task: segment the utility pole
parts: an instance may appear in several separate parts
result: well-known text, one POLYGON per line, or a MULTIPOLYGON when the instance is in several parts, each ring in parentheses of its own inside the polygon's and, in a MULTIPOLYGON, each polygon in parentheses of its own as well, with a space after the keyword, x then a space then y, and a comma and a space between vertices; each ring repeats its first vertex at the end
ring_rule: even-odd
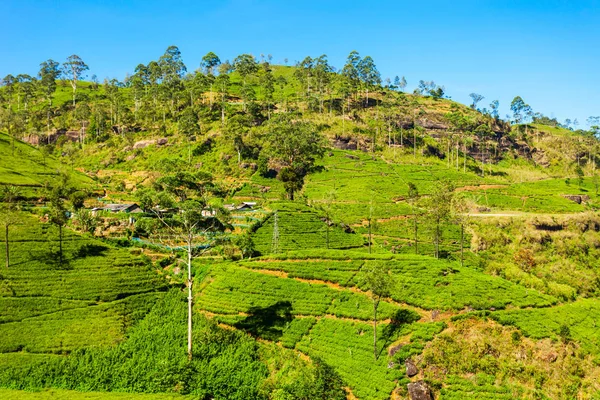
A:
POLYGON ((273 232, 271 248, 271 253, 276 254, 279 252, 279 237, 278 218, 278 214, 276 211, 274 214, 274 219, 273 232))

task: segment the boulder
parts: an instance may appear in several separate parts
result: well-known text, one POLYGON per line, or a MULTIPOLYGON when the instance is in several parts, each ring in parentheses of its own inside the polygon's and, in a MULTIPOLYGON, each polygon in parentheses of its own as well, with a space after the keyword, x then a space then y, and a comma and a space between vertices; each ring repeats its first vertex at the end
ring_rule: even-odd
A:
POLYGON ((133 146, 134 149, 141 149, 149 146, 156 143, 156 140, 143 140, 135 143, 133 146))
POLYGON ((591 198, 587 195, 563 195, 563 197, 567 199, 577 203, 580 204, 588 202, 590 199, 591 198))
POLYGON ((136 158, 136 155, 134 154, 129 155, 127 158, 126 156, 126 161, 131 161, 136 158))
POLYGON ((430 389, 427 384, 423 381, 418 381, 416 382, 412 382, 407 385, 410 400, 434 400, 430 389))
POLYGON ((445 124, 433 121, 427 120, 428 119, 420 121, 419 120, 419 125, 426 129, 439 130, 447 130, 448 126, 445 124))
POLYGON ((418 374, 419 370, 418 369, 412 360, 413 359, 408 359, 405 361, 406 373, 408 377, 412 377, 418 374))
POLYGON ((542 360, 548 363, 552 363, 556 361, 558 357, 556 353, 551 352, 542 357, 542 360))
POLYGON ((156 141, 156 143, 157 145, 162 146, 167 144, 168 143, 168 139, 166 138, 161 138, 156 141))
POLYGON ((356 150, 357 148, 357 144, 350 138, 344 138, 340 137, 332 141, 332 147, 342 150, 356 150))

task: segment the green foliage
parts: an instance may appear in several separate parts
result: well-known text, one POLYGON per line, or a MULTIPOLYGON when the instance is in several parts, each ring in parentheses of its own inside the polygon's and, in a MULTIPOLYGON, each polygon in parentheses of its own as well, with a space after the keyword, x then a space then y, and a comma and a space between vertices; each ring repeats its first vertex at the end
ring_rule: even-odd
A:
MULTIPOLYGON (((372 305, 370 299, 365 295, 357 294, 347 290, 339 291, 322 284, 311 284, 250 271, 234 266, 222 266, 214 265, 209 277, 204 279, 209 281, 202 289, 202 294, 198 298, 196 304, 198 308, 214 313, 223 314, 237 314, 241 312, 259 315, 272 313, 279 309, 283 309, 291 315, 308 316, 334 315, 338 317, 346 317, 367 320, 372 317, 372 305)), ((380 306, 381 319, 391 317, 398 308, 390 303, 382 302, 380 306)))
POLYGON ((493 277, 466 267, 462 267, 457 263, 437 260, 430 257, 407 255, 369 255, 347 252, 327 251, 320 250, 269 257, 279 260, 263 262, 259 260, 243 262, 244 267, 286 272, 288 276, 334 282, 346 286, 357 286, 363 289, 369 289, 364 283, 363 274, 377 264, 381 263, 390 270, 396 284, 391 291, 391 299, 426 309, 461 309, 471 307, 476 309, 505 308, 510 305, 520 307, 544 307, 556 303, 555 299, 497 277, 493 277), (331 261, 339 259, 353 261, 331 261))
POLYGON ((598 331, 597 322, 600 317, 600 302, 596 299, 580 299, 575 302, 550 308, 523 310, 498 311, 489 315, 495 320, 503 324, 512 325, 520 329, 524 335, 537 339, 549 337, 565 340, 575 339, 585 349, 596 355, 600 354, 600 345, 597 340, 598 331))
MULTIPOLYGON (((327 226, 321 219, 316 210, 298 203, 280 202, 282 203, 272 203, 271 207, 278 216, 279 238, 279 251, 285 251, 310 248, 327 248, 327 226)), ((329 248, 350 248, 362 246, 364 241, 359 235, 346 233, 338 226, 330 227, 329 238, 329 248)), ((274 218, 272 214, 252 236, 257 250, 261 254, 270 254, 273 233, 274 218)))

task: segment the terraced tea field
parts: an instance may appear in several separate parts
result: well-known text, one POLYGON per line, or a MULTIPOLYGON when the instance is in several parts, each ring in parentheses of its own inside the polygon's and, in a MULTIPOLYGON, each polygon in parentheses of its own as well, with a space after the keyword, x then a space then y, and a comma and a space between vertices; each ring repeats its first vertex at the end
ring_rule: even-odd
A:
MULTIPOLYGON (((63 244, 64 260, 61 265, 58 260, 58 232, 55 227, 37 222, 32 218, 27 220, 27 226, 21 225, 11 229, 11 267, 0 272, 0 336, 4 338, 0 343, 0 353, 24 352, 29 353, 67 353, 81 347, 112 345, 124 339, 127 328, 135 321, 143 317, 161 295, 161 290, 166 289, 166 283, 146 261, 124 249, 118 249, 95 240, 79 236, 66 229, 63 244)), ((0 262, 4 265, 4 252, 1 253, 0 262)))
MULTIPOLYGON (((363 399, 387 399, 397 387, 403 388, 409 381, 404 372, 404 361, 421 353, 428 342, 444 329, 449 316, 457 315, 469 308, 483 310, 509 308, 513 309, 546 307, 556 303, 556 299, 498 278, 489 276, 449 261, 414 255, 368 254, 359 252, 332 250, 314 250, 267 256, 252 260, 229 262, 198 263, 195 270, 204 279, 197 287, 196 306, 199 311, 222 323, 325 361, 340 374, 356 397, 363 399), (373 306, 363 274, 376 263, 382 264, 391 269, 395 282, 391 297, 380 304, 378 312, 378 358, 373 357, 373 306)), ((455 395, 462 390, 456 387, 445 390, 448 396, 455 395)), ((494 386, 490 393, 506 393, 494 386)))

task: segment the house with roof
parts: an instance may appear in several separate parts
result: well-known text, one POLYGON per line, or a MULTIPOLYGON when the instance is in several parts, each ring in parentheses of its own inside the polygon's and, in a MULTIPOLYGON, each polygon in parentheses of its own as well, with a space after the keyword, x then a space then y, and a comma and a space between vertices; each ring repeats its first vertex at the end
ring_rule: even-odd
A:
POLYGON ((97 207, 92 209, 92 212, 94 215, 101 211, 107 211, 111 213, 141 213, 144 211, 135 203, 125 203, 123 204, 107 204, 102 207, 97 207))

